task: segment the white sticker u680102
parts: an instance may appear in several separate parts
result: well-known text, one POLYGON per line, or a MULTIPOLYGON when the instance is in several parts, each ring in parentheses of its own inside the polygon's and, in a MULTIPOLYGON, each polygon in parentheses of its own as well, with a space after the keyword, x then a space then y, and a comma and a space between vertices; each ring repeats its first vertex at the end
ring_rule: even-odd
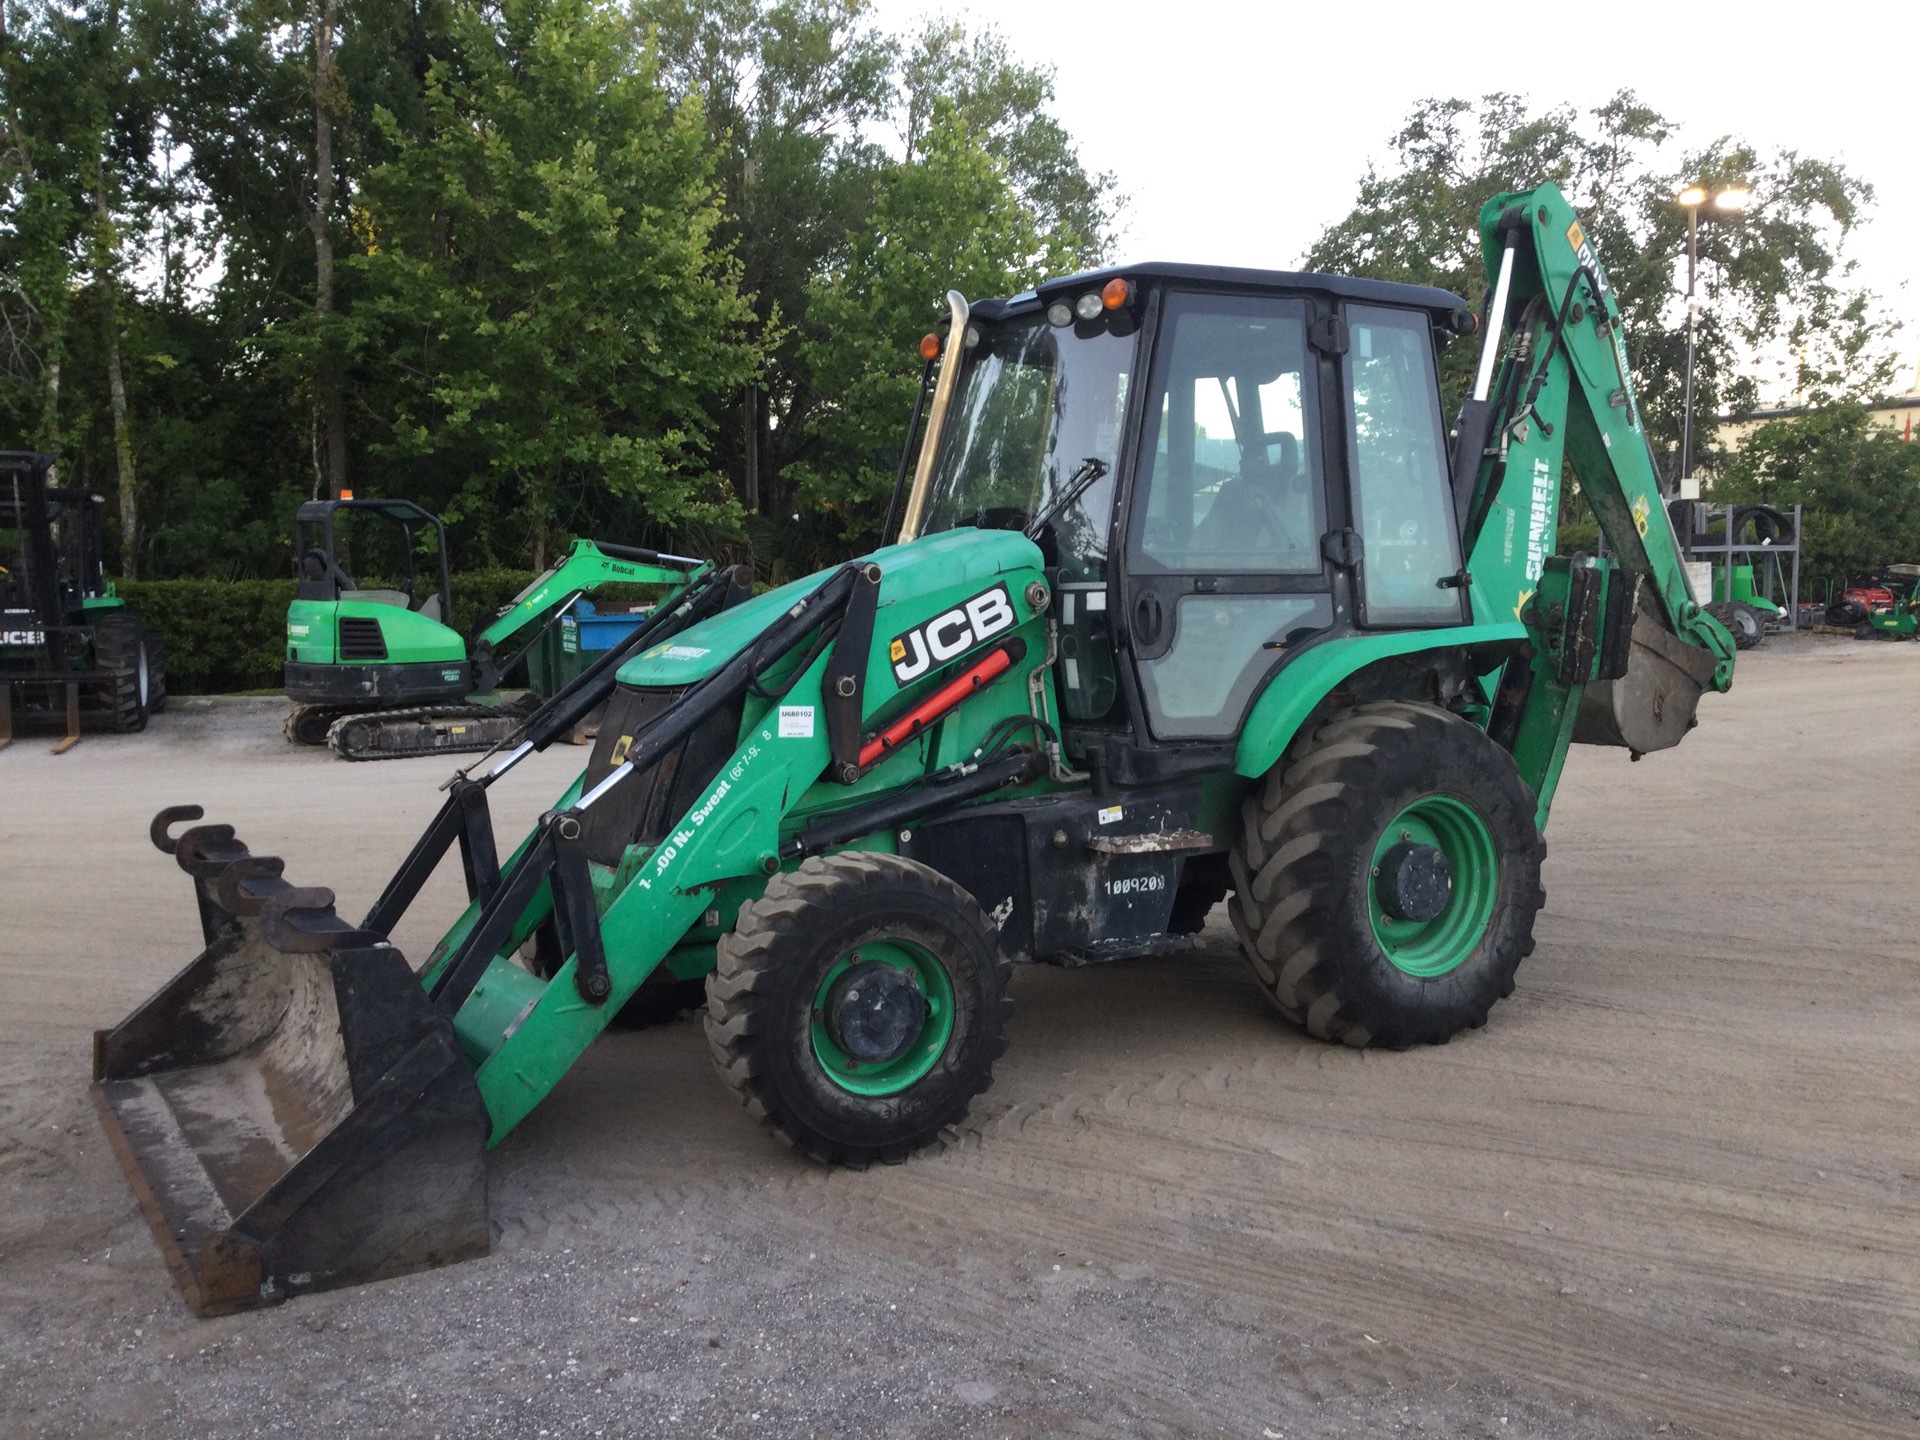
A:
POLYGON ((813 738, 815 731, 815 709, 811 706, 780 706, 778 717, 778 735, 782 738, 813 738))

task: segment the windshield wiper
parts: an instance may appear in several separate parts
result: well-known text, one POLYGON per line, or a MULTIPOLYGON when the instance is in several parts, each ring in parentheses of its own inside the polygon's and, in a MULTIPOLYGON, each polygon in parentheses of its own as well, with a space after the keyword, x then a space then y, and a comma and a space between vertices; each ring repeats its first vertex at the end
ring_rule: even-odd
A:
POLYGON ((1037 538, 1043 528, 1093 484, 1108 473, 1110 466, 1096 457, 1086 457, 1050 502, 1026 526, 1023 533, 1030 539, 1037 538))

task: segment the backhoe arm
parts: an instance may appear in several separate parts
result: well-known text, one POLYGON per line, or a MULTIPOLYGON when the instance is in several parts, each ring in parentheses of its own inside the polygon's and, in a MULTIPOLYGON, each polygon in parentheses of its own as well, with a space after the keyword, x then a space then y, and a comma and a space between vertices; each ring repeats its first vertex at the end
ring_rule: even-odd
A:
POLYGON ((474 639, 475 661, 485 673, 480 689, 491 689, 495 678, 509 673, 530 645, 502 663, 494 661, 494 650, 526 629, 550 621, 573 600, 606 583, 634 583, 679 586, 706 564, 700 560, 587 539, 575 539, 568 554, 517 595, 474 639))
POLYGON ((1528 192, 1497 195, 1483 207, 1479 224, 1490 284, 1482 321, 1483 347, 1473 390, 1462 406, 1454 443, 1455 499, 1476 600, 1526 623, 1532 644, 1501 678, 1489 731, 1508 745, 1539 799, 1542 824, 1568 742, 1623 745, 1637 754, 1674 745, 1691 726, 1700 693, 1729 689, 1733 671, 1733 639, 1692 597, 1664 507, 1629 368, 1617 299, 1591 241, 1558 188, 1550 184, 1528 192), (1569 463, 1597 517, 1610 554, 1604 559, 1555 555, 1565 469, 1569 463))
POLYGON ((1480 228, 1490 287, 1479 376, 1461 415, 1459 450, 1479 449, 1478 463, 1455 467, 1463 479, 1466 537, 1476 577, 1518 579, 1516 594, 1538 579, 1554 544, 1560 501, 1560 459, 1570 461, 1619 567, 1643 576, 1640 608, 1653 614, 1683 643, 1716 657, 1711 687, 1722 692, 1732 683, 1732 637, 1693 600, 1666 515, 1629 368, 1617 299, 1593 246, 1558 187, 1548 184, 1530 192, 1497 194, 1481 209, 1480 228), (1526 523, 1505 524, 1510 513, 1526 523))

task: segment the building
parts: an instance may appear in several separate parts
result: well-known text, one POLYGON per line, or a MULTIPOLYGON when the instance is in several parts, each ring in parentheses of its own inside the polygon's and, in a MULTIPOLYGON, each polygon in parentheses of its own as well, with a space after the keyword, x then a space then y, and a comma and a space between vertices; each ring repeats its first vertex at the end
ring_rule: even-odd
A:
MULTIPOLYGON (((1913 440, 1920 429, 1920 367, 1916 367, 1912 389, 1906 393, 1873 402, 1867 407, 1874 420, 1899 432, 1904 440, 1913 440)), ((1739 449, 1749 434, 1770 421, 1807 414, 1810 406, 1790 406, 1755 410, 1736 419, 1729 416, 1717 417, 1716 439, 1719 446, 1730 451, 1739 449)))

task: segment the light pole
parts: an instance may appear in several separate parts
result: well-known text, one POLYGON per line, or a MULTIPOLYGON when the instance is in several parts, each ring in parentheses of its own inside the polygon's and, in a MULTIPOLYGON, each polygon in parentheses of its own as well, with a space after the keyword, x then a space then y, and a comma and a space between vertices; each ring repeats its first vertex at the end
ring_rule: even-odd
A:
MULTIPOLYGON (((1687 353, 1683 410, 1683 429, 1678 490, 1685 499, 1692 470, 1692 432, 1695 356, 1697 241, 1699 211, 1710 202, 1706 186, 1694 183, 1674 198, 1688 213, 1687 290, 1687 353)), ((1751 191, 1737 184, 1723 187, 1710 197, 1715 209, 1732 215, 1744 211, 1752 201, 1751 191)))

